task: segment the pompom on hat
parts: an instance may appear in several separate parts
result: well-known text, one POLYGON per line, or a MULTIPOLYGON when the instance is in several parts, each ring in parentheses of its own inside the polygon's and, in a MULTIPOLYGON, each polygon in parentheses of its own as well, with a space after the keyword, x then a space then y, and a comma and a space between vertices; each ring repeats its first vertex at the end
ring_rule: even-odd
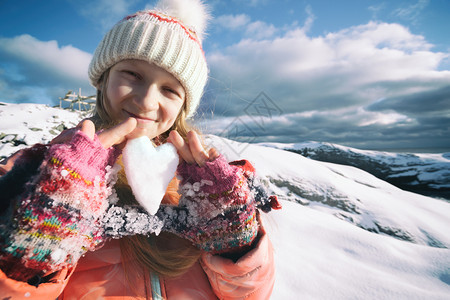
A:
POLYGON ((210 17, 207 8, 201 0, 160 0, 153 10, 144 10, 128 16, 117 23, 104 37, 96 49, 89 67, 88 74, 92 85, 99 88, 99 81, 103 73, 118 62, 127 59, 137 59, 153 63, 165 69, 178 79, 186 91, 186 118, 192 117, 198 107, 208 76, 208 69, 205 56, 202 47, 202 38, 208 21, 210 17))

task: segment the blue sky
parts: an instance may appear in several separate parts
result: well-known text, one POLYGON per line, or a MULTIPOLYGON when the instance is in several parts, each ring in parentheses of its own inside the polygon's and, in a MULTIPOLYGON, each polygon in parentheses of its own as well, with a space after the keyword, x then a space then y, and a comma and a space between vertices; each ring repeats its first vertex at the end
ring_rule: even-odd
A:
MULTIPOLYGON (((203 44, 210 69, 210 79, 199 113, 200 124, 203 131, 222 135, 248 142, 297 142, 311 140, 337 143, 367 149, 410 148, 443 148, 450 151, 450 40, 447 35, 450 24, 450 0, 344 0, 336 1, 314 0, 229 0, 205 1, 210 5, 214 19, 209 26, 208 35, 203 44)), ((126 15, 146 7, 151 8, 156 1, 121 0, 79 1, 72 0, 22 1, 0 0, 0 101, 55 104, 67 90, 82 88, 83 94, 94 94, 87 80, 87 67, 98 42, 112 25, 126 15)))

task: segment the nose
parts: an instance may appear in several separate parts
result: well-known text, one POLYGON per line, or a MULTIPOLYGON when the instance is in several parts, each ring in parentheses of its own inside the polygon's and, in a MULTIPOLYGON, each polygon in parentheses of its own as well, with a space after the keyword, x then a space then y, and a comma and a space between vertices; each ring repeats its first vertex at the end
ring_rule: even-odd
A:
POLYGON ((159 103, 158 94, 158 90, 156 86, 152 84, 148 86, 142 87, 137 96, 135 100, 136 105, 144 112, 156 110, 158 107, 159 103))

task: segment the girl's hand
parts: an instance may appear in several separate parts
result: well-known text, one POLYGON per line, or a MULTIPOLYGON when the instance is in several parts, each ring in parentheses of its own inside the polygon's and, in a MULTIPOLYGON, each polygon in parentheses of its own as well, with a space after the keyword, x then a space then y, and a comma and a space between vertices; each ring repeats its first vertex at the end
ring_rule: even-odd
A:
POLYGON ((174 145, 182 159, 186 161, 188 164, 192 164, 197 163, 200 167, 204 166, 206 161, 214 161, 219 155, 216 149, 212 148, 207 152, 201 143, 198 134, 194 131, 190 131, 187 135, 187 141, 184 140, 176 130, 170 132, 169 136, 168 141, 174 145))
MULTIPOLYGON (((109 147, 123 143, 126 140, 136 127, 137 123, 136 119, 132 118, 128 118, 128 119, 117 125, 111 128, 105 130, 99 133, 98 136, 100 142, 105 149, 109 148, 109 147)), ((89 138, 94 139, 95 133, 95 126, 93 122, 89 119, 85 119, 79 123, 76 127, 69 129, 63 131, 55 138, 49 144, 60 144, 65 143, 70 141, 75 133, 79 130, 86 134, 89 138)))

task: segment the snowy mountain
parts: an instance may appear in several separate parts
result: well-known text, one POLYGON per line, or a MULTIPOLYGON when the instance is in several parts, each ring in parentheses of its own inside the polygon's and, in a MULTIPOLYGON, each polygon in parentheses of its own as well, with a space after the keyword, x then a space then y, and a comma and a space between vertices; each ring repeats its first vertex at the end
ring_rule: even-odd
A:
MULTIPOLYGON (((313 160, 293 152, 266 146, 240 143, 215 136, 205 136, 207 144, 214 146, 230 160, 246 158, 252 162, 271 191, 279 196, 283 204, 283 209, 263 216, 265 226, 274 245, 277 268, 277 278, 272 299, 450 299, 450 202, 402 190, 358 168, 313 160)), ((78 113, 34 104, 0 104, 0 155, 7 156, 18 149, 36 142, 47 142, 64 128, 74 126, 82 116, 78 113)), ((427 161, 431 156, 416 155, 414 159, 427 161)), ((436 160, 442 159, 448 165, 448 155, 436 156, 436 160)), ((382 160, 378 153, 374 153, 375 160, 382 160)), ((450 182, 443 180, 442 187, 450 182)), ((432 180, 439 181, 440 175, 432 180)), ((389 160, 385 160, 386 165, 390 165, 389 160)), ((360 150, 349 149, 355 153, 360 150)), ((433 171, 424 174, 433 175, 433 171)))
POLYGON ((329 143, 308 142, 306 143, 287 144, 275 143, 261 143, 261 145, 287 150, 297 153, 315 160, 353 166, 366 171, 394 185, 403 189, 426 195, 450 200, 450 153, 434 154, 400 153, 361 150, 329 143))

